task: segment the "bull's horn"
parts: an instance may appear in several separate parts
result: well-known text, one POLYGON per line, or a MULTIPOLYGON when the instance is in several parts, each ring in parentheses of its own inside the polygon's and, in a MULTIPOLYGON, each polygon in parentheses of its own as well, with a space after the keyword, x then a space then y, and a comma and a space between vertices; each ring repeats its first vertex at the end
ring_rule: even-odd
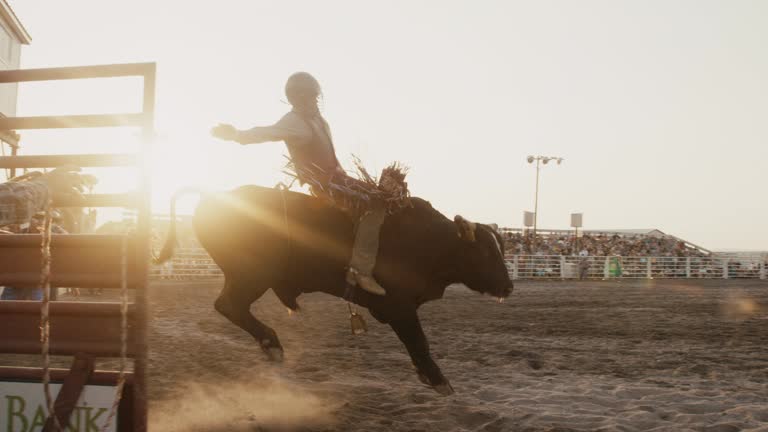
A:
POLYGON ((459 236, 464 239, 470 241, 475 241, 476 239, 475 235, 476 225, 475 223, 471 222, 459 215, 455 215, 454 221, 457 226, 459 232, 459 236))

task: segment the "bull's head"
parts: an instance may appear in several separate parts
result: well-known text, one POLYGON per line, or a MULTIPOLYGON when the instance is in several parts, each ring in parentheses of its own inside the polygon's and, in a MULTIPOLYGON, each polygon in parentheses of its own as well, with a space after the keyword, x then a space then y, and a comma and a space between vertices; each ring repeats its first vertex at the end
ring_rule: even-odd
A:
POLYGON ((500 298, 505 298, 510 294, 513 287, 504 258, 503 240, 494 227, 490 225, 479 224, 471 222, 461 216, 457 215, 454 220, 461 243, 458 264, 463 283, 473 290, 500 298))

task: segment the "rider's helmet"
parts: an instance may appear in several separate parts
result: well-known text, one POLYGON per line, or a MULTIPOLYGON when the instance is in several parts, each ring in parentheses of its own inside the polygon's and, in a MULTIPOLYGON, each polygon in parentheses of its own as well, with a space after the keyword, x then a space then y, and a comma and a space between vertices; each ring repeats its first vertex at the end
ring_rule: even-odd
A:
POLYGON ((316 102, 318 97, 321 95, 321 89, 317 80, 310 74, 306 72, 296 72, 289 77, 285 86, 285 93, 291 105, 305 105, 310 102, 316 102))

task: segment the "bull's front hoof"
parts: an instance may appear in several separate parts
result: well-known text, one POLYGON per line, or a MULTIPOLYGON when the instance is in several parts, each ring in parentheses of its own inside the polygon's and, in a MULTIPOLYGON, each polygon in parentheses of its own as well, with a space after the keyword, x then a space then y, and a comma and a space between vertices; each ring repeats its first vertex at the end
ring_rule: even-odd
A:
POLYGON ((276 363, 282 363, 284 359, 284 353, 282 349, 280 348, 266 348, 265 351, 269 360, 276 363))
POLYGON ((455 393, 455 392, 450 383, 446 382, 445 383, 436 385, 431 387, 435 390, 435 391, 444 396, 449 396, 455 393))
POLYGON ((284 358, 283 348, 279 346, 273 346, 271 341, 265 338, 260 344, 261 348, 267 356, 270 361, 278 363, 282 362, 284 358))
POLYGON ((420 382, 430 387, 442 395, 447 396, 454 394, 455 392, 447 379, 440 374, 440 377, 435 377, 434 381, 430 381, 427 375, 418 371, 417 372, 417 376, 420 382), (433 384, 433 382, 437 382, 437 384, 433 384))

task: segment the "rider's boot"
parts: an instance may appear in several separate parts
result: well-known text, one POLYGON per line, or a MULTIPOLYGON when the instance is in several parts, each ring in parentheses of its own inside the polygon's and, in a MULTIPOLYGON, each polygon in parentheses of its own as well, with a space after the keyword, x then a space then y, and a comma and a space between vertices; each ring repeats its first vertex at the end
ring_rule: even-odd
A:
POLYGON ((352 256, 347 276, 347 280, 350 284, 359 286, 364 290, 373 294, 385 296, 386 292, 372 276, 373 270, 375 266, 379 245, 379 236, 381 227, 386 216, 386 210, 382 208, 369 211, 360 218, 353 247, 352 256))

